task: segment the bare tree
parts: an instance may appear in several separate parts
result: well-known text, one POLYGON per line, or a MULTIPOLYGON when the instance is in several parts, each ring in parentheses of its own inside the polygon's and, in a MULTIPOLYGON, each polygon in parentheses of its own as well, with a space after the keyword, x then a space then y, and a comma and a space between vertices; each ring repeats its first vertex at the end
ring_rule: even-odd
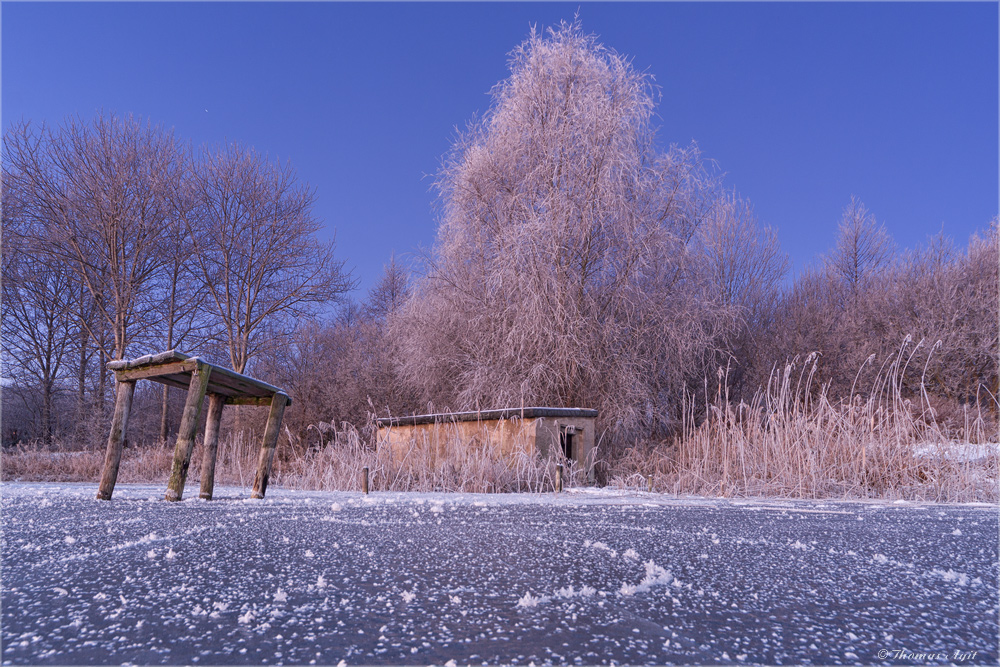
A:
MULTIPOLYGON (((178 185, 184 164, 171 134, 137 118, 102 114, 90 123, 72 119, 56 130, 24 124, 13 127, 5 137, 5 163, 23 196, 35 237, 48 243, 48 251, 74 267, 90 295, 99 326, 106 327, 112 337, 110 354, 121 359, 136 336, 150 325, 154 310, 149 288, 169 256, 165 249, 165 233, 174 214, 171 195, 178 185)), ((98 331, 90 330, 90 339, 97 345, 105 343, 98 331)))
POLYGON ((738 306, 746 311, 744 316, 752 323, 755 314, 766 308, 778 292, 789 265, 788 255, 782 252, 774 229, 760 226, 750 202, 733 193, 724 193, 714 204, 711 211, 698 231, 699 244, 705 255, 713 291, 717 293, 723 304, 738 306))
POLYGON ((15 380, 23 398, 36 391, 41 395, 38 434, 43 441, 49 442, 53 435, 55 419, 54 408, 74 341, 72 322, 73 293, 80 288, 74 281, 75 276, 66 264, 48 255, 44 246, 38 244, 24 234, 23 217, 25 211, 22 198, 15 185, 9 181, 5 170, 2 220, 4 251, 2 255, 2 336, 4 355, 5 377, 15 380))
POLYGON ((294 318, 309 315, 352 289, 355 283, 341 261, 334 260, 334 243, 322 243, 315 236, 322 226, 311 214, 315 195, 307 186, 299 184, 290 164, 275 164, 251 148, 234 145, 203 151, 195 168, 195 218, 192 233, 197 268, 207 288, 214 314, 219 320, 223 341, 233 368, 241 373, 266 345, 265 329, 273 336, 285 336, 294 329, 294 318))
POLYGON ((875 218, 856 197, 852 197, 850 203, 845 209, 839 228, 838 239, 834 250, 828 260, 831 272, 840 279, 845 286, 850 299, 854 302, 858 301, 862 292, 879 273, 888 268, 895 254, 895 245, 884 226, 878 223, 875 218))
POLYGON ((369 315, 377 320, 383 321, 388 317, 400 311, 412 292, 408 272, 397 260, 394 253, 387 264, 383 268, 383 273, 371 291, 365 306, 369 315))
POLYGON ((704 257, 710 288, 709 298, 718 302, 720 307, 730 309, 735 317, 734 327, 726 335, 722 346, 725 358, 718 361, 724 366, 736 361, 729 379, 735 388, 747 383, 745 388, 751 394, 770 372, 775 348, 769 342, 768 332, 773 328, 774 312, 781 294, 781 283, 789 268, 788 255, 782 252, 774 229, 760 226, 749 202, 732 192, 721 194, 697 233, 697 244, 704 257))
POLYGON ((535 31, 510 55, 511 76, 493 89, 493 104, 482 120, 470 126, 446 159, 437 182, 444 206, 434 256, 396 328, 401 332, 405 375, 424 391, 425 399, 459 408, 541 403, 598 406, 609 424, 627 428, 668 423, 670 405, 703 355, 718 323, 718 314, 698 297, 703 286, 692 264, 690 241, 707 208, 713 187, 696 148, 659 150, 651 122, 656 100, 649 76, 635 71, 624 57, 603 47, 577 23, 562 25, 543 34, 535 31))
MULTIPOLYGON (((191 178, 186 178, 174 194, 175 206, 178 215, 167 232, 170 248, 169 259, 161 277, 161 305, 159 310, 161 318, 157 327, 162 333, 163 349, 187 349, 188 344, 196 344, 202 342, 211 325, 203 308, 208 295, 208 287, 204 281, 195 261, 189 218, 193 214, 194 202, 191 178)), ((161 442, 167 442, 170 430, 170 387, 164 385, 162 389, 159 437, 161 442)))

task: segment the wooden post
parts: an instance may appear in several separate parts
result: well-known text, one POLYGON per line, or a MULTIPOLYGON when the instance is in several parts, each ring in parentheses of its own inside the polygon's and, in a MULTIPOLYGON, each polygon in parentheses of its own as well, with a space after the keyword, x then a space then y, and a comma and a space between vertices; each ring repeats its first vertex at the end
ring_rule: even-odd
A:
POLYGON ((647 474, 647 489, 648 493, 653 491, 653 477, 650 473, 648 476, 647 474))
POLYGON ((219 394, 210 394, 206 423, 203 456, 202 460, 200 498, 207 500, 212 500, 214 486, 214 473, 216 465, 219 431, 223 408, 225 404, 225 397, 219 394))
POLYGON ((191 373, 191 378, 175 446, 172 468, 165 499, 169 501, 178 501, 182 500, 185 483, 203 401, 207 389, 211 368, 199 363, 191 373))
POLYGON ((101 481, 96 498, 100 500, 110 500, 116 483, 119 467, 135 385, 135 381, 123 381, 118 383, 116 391, 116 402, 112 425, 107 445, 101 481))
POLYGON ((563 472, 564 466, 561 464, 557 464, 556 469, 555 486, 555 490, 557 493, 562 492, 563 488, 563 472))
POLYGON ((362 493, 367 495, 369 492, 369 467, 363 467, 362 470, 361 484, 362 488, 362 493))
POLYGON ((252 498, 260 499, 264 498, 268 483, 276 445, 280 431, 281 422, 288 399, 287 395, 283 393, 275 393, 271 402, 269 416, 265 430, 259 457, 257 470, 252 491, 252 498))

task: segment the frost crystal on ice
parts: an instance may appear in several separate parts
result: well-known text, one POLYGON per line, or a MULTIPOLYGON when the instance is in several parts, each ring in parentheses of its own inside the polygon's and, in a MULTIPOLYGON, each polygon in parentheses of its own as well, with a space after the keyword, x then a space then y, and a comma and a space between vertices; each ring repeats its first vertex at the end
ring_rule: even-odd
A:
POLYGON ((534 607, 541 603, 550 601, 548 597, 539 597, 533 596, 528 590, 523 597, 519 599, 517 606, 527 608, 534 607))

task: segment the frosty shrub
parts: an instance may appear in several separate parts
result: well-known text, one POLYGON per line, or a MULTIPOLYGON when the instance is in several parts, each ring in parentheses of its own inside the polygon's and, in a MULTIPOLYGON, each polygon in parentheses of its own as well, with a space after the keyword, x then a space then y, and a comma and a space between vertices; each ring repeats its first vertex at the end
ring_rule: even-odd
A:
POLYGON ((714 186, 696 147, 659 149, 651 122, 657 94, 648 75, 636 71, 624 57, 605 48, 573 22, 543 33, 535 31, 510 54, 510 77, 493 88, 491 108, 460 137, 445 160, 436 183, 443 203, 437 241, 425 274, 395 328, 404 352, 404 376, 440 407, 467 408, 538 404, 595 407, 617 436, 655 431, 675 420, 684 381, 697 370, 727 312, 709 306, 690 240, 711 202, 714 186))

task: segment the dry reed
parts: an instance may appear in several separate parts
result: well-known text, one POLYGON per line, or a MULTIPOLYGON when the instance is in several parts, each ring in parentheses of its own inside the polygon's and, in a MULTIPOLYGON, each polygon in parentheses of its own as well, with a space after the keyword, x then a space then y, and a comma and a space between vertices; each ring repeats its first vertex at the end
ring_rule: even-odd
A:
POLYGON ((816 357, 811 354, 800 367, 793 363, 774 370, 767 387, 758 392, 751 402, 734 405, 727 400, 725 378, 721 373, 715 402, 707 407, 707 418, 696 424, 693 418, 697 406, 692 396, 686 400, 683 433, 674 442, 628 449, 611 467, 612 485, 646 489, 646 474, 652 475, 654 490, 676 494, 730 497, 863 498, 927 500, 943 502, 998 501, 998 455, 996 445, 988 443, 987 421, 980 409, 966 410, 960 444, 939 424, 926 392, 914 401, 902 397, 902 379, 914 352, 905 346, 882 368, 866 396, 852 390, 850 399, 836 403, 828 397, 828 386, 815 385, 816 357))

